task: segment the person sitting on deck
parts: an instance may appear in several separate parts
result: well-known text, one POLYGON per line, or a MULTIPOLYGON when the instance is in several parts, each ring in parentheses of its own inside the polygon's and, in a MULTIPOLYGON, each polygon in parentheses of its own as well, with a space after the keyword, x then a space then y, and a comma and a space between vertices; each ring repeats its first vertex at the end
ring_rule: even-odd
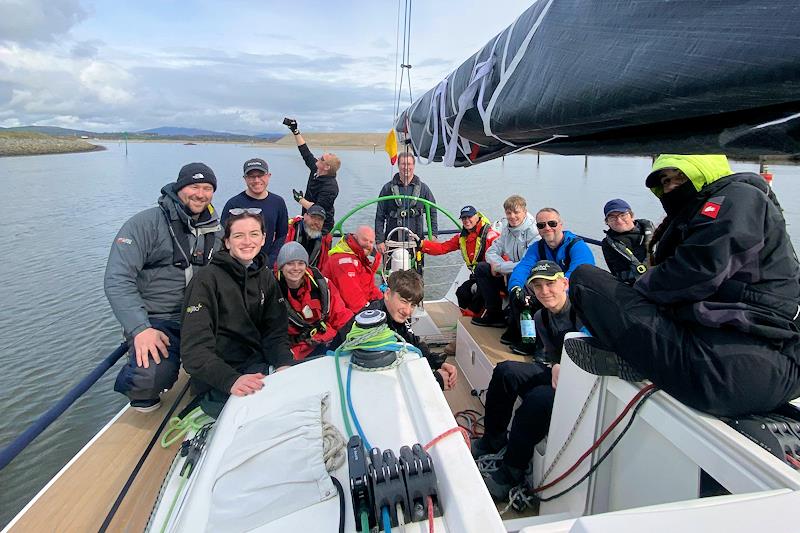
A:
POLYGON ((216 212, 210 202, 217 185, 215 173, 204 163, 190 163, 181 168, 176 182, 163 186, 157 206, 141 212, 129 219, 118 232, 110 250, 104 281, 105 293, 115 315, 121 324, 129 347, 128 363, 119 372, 113 390, 128 395, 132 409, 143 412, 153 411, 160 406, 160 394, 174 385, 180 368, 180 317, 185 288, 195 269, 206 264, 218 247, 221 229, 216 212))
POLYGON ((772 190, 762 177, 753 173, 733 173, 724 155, 662 155, 658 157, 644 183, 660 200, 667 216, 652 236, 653 265, 630 287, 601 269, 581 265, 572 275, 570 299, 583 323, 594 337, 568 340, 564 349, 580 368, 599 375, 616 375, 635 382, 645 377, 684 404, 719 417, 768 412, 800 395, 800 264, 787 232, 782 210, 772 190))
MULTIPOLYGON (((537 347, 521 342, 520 317, 524 309, 528 309, 533 313, 542 306, 536 298, 530 298, 530 294, 526 289, 525 284, 535 263, 541 260, 555 261, 563 270, 567 279, 578 266, 584 264, 595 265, 594 256, 584 241, 572 232, 563 229, 563 221, 558 211, 554 208, 546 207, 539 210, 536 215, 536 227, 541 239, 529 247, 525 255, 515 268, 510 277, 508 285, 511 311, 511 325, 501 341, 509 344, 512 352, 522 355, 533 355, 537 347)), ((540 343, 535 343, 540 347, 540 343)))
POLYGON ((193 390, 200 398, 200 406, 207 415, 217 418, 229 395, 242 396, 252 394, 263 388, 263 380, 270 367, 280 370, 291 364, 293 359, 289 346, 287 313, 279 286, 274 277, 263 246, 265 242, 264 223, 260 215, 234 209, 226 222, 224 232, 224 249, 215 255, 207 267, 199 270, 187 288, 181 326, 181 355, 185 369, 190 376, 193 390))
POLYGON ((325 220, 322 230, 322 234, 328 234, 334 225, 335 201, 339 193, 339 187, 336 177, 342 163, 336 154, 326 152, 317 159, 308 147, 305 140, 299 131, 297 121, 293 119, 285 118, 284 123, 292 133, 304 162, 310 171, 305 191, 293 190, 293 196, 302 208, 302 215, 313 205, 320 205, 325 211, 325 220))
POLYGON ((330 250, 328 261, 324 266, 323 275, 331 281, 336 286, 346 305, 353 313, 357 313, 371 301, 383 298, 383 294, 375 283, 375 275, 381 263, 381 256, 375 247, 375 233, 369 226, 359 226, 354 234, 348 233, 330 250))
POLYGON ((339 344, 331 342, 337 337, 338 331, 349 322, 353 314, 344 304, 337 289, 314 267, 309 265, 309 256, 303 246, 296 242, 291 242, 284 245, 278 256, 276 277, 283 296, 289 319, 288 329, 291 351, 295 360, 302 360, 309 356, 323 355, 330 349, 335 349, 339 344))
POLYGON ((652 222, 646 219, 635 219, 630 205, 622 199, 612 199, 605 204, 604 209, 605 221, 609 228, 605 231, 606 235, 601 244, 604 257, 609 270, 616 278, 625 283, 632 285, 646 270, 649 262, 647 249, 652 237, 654 228, 652 222))
MULTIPOLYGON (((406 227, 421 238, 427 234, 425 220, 426 207, 416 200, 406 198, 382 201, 377 203, 374 227, 379 251, 385 253, 385 241, 390 232, 398 227, 406 227)), ((402 195, 422 198, 431 202, 435 203, 434 195, 428 186, 414 173, 415 165, 415 156, 409 152, 404 152, 399 154, 397 162, 398 171, 389 182, 383 185, 379 193, 379 197, 395 195, 402 195)), ((438 221, 436 209, 430 208, 430 222, 432 234, 435 238, 438 232, 438 221)), ((404 233, 394 233, 393 240, 407 240, 408 235, 404 233)))
POLYGON ((328 259, 333 237, 330 233, 322 235, 322 229, 326 215, 324 208, 318 204, 314 204, 302 215, 289 220, 289 228, 286 237, 286 242, 299 242, 309 255, 309 265, 314 267, 321 271, 328 259))
MULTIPOLYGON (((387 316, 387 324, 389 328, 400 336, 406 342, 418 348, 426 359, 434 372, 435 378, 443 390, 449 390, 456 386, 457 380, 457 370, 455 366, 444 361, 447 359, 431 352, 427 344, 414 334, 412 330, 410 319, 414 311, 424 297, 424 286, 422 277, 413 270, 400 270, 392 273, 387 280, 388 287, 384 299, 371 301, 366 309, 383 311, 387 316)), ((345 327, 340 331, 344 334, 336 341, 340 344, 351 327, 345 327)))
POLYGON ((501 229, 500 234, 486 251, 486 262, 479 262, 474 269, 475 280, 486 310, 481 316, 472 318, 472 324, 491 327, 507 327, 507 321, 502 310, 503 294, 506 290, 506 276, 510 275, 536 237, 534 217, 527 210, 526 200, 518 195, 512 195, 505 200, 503 206, 506 218, 501 229))
POLYGON ((265 252, 269 257, 270 265, 274 264, 280 249, 285 241, 288 228, 288 212, 284 198, 267 190, 271 176, 267 162, 257 157, 246 161, 243 165, 243 176, 246 186, 245 190, 229 199, 222 210, 221 221, 224 226, 231 209, 240 208, 260 209, 265 225, 266 239, 265 252))
POLYGON ((543 307, 534 316, 536 333, 543 343, 543 360, 534 362, 504 361, 495 366, 487 391, 485 409, 485 435, 472 441, 472 453, 475 458, 488 454, 496 454, 505 446, 506 450, 497 470, 485 479, 488 490, 496 499, 506 499, 511 488, 521 483, 535 447, 548 433, 560 368, 559 364, 565 333, 581 330, 582 326, 568 300, 567 291, 569 283, 562 269, 557 263, 545 260, 536 263, 526 284, 532 291, 543 307), (510 434, 506 431, 518 396, 522 402, 514 414, 510 434))

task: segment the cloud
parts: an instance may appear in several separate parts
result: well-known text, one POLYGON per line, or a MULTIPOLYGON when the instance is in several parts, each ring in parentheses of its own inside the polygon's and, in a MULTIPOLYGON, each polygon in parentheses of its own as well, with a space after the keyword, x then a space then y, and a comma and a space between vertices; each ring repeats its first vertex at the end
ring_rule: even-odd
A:
POLYGON ((87 18, 88 14, 81 5, 79 0, 5 0, 0 2, 0 41, 13 42, 25 44, 48 42, 68 32, 73 26, 87 18))
POLYGON ((387 49, 392 47, 392 45, 387 39, 383 37, 379 37, 379 38, 374 40, 370 43, 374 48, 383 49, 387 49))
POLYGON ((84 58, 89 59, 97 57, 99 52, 99 48, 102 43, 97 40, 90 40, 86 41, 80 41, 73 44, 70 51, 73 58, 84 58))

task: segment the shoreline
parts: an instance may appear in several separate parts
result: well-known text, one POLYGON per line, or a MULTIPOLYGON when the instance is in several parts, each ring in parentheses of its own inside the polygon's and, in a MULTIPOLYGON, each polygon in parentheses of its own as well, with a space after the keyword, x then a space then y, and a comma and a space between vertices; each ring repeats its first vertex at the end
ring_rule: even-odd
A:
POLYGON ((91 152, 107 150, 105 146, 92 144, 84 140, 72 139, 66 139, 51 137, 24 137, 20 136, 8 137, 4 137, 0 136, 0 158, 7 157, 18 157, 91 152))

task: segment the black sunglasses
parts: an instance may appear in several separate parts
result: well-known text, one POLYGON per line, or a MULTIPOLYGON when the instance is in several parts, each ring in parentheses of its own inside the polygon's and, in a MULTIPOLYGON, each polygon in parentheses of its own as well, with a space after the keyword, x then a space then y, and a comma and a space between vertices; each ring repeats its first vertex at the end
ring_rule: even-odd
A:
POLYGON ((546 222, 537 222, 535 226, 539 229, 544 229, 547 225, 551 228, 555 228, 558 226, 559 222, 554 220, 550 220, 546 222))
POLYGON ((242 215, 246 213, 252 215, 258 215, 262 212, 262 208, 233 208, 229 210, 229 214, 236 216, 242 215))

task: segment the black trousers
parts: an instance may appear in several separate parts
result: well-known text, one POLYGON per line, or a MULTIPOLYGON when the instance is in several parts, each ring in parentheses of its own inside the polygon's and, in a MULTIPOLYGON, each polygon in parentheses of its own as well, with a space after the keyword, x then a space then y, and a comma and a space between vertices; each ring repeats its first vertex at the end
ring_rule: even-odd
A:
POLYGON ((484 302, 483 297, 480 291, 477 287, 477 283, 473 273, 468 280, 463 283, 457 288, 455 293, 457 298, 458 304, 461 309, 466 309, 476 314, 480 313, 484 307, 484 302), (475 291, 473 294, 473 287, 475 291))
POLYGON ((570 276, 570 299, 583 323, 600 342, 610 348, 659 387, 690 407, 719 416, 730 416, 771 411, 780 405, 800 395, 800 368, 793 360, 800 348, 797 341, 774 346, 767 340, 752 336, 732 328, 713 328, 694 323, 681 323, 672 319, 666 310, 651 302, 633 288, 620 282, 608 273, 593 266, 581 265, 570 276))
POLYGON ((475 280, 478 286, 478 290, 482 296, 485 309, 489 312, 500 312, 502 309, 502 301, 501 292, 506 291, 507 286, 504 276, 493 276, 490 265, 486 262, 481 262, 476 265, 474 272, 475 280))
POLYGON ((516 397, 520 398, 522 403, 515 411, 504 459, 506 465, 522 469, 526 468, 532 457, 535 445, 547 435, 552 413, 555 391, 552 387, 552 373, 550 368, 542 364, 513 361, 503 361, 496 366, 487 390, 485 413, 485 434, 490 440, 497 441, 505 432, 511 419, 516 397))

